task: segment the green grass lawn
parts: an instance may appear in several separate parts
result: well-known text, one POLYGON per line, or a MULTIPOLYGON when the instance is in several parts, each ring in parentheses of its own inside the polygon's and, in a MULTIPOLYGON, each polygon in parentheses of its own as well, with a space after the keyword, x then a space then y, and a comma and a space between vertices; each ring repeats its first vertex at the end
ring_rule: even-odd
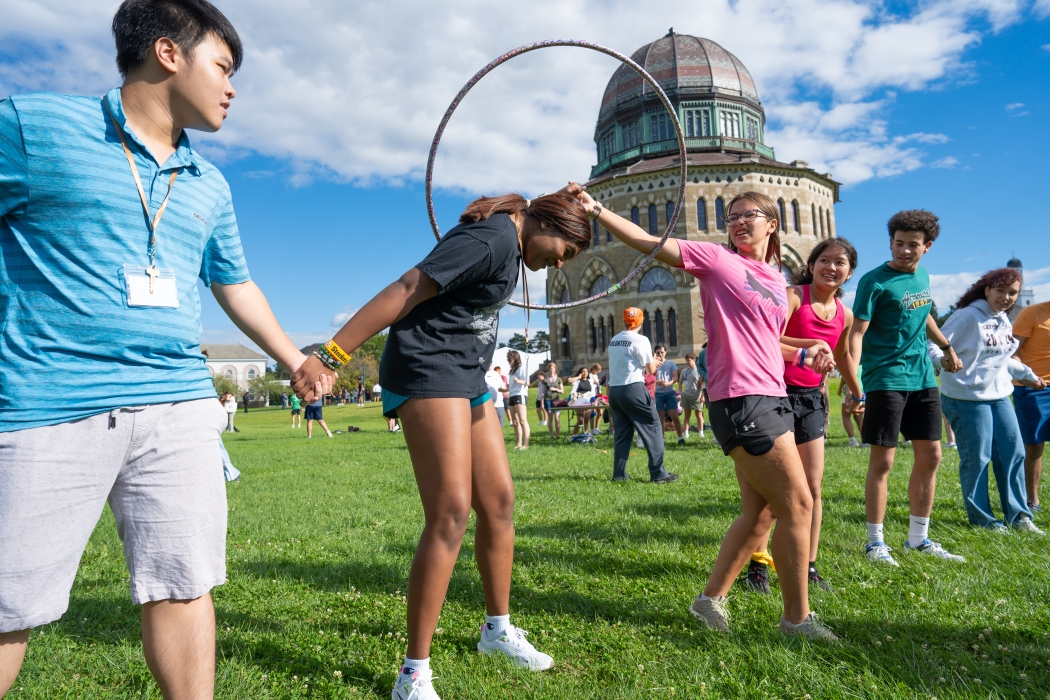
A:
MULTIPOLYGON (((780 698, 1047 697, 1050 690, 1050 577, 1046 540, 1020 534, 998 535, 968 526, 961 504, 956 455, 949 450, 942 468, 930 536, 970 560, 958 565, 904 553, 908 522, 906 489, 912 454, 903 448, 891 482, 886 531, 901 568, 875 568, 861 556, 866 539, 863 494, 867 451, 846 447, 835 403, 824 490, 824 531, 819 567, 835 592, 810 591, 812 606, 844 640, 832 646, 781 637, 776 626, 782 610, 774 574, 774 596, 751 595, 735 587, 729 602, 734 635, 725 637, 703 630, 686 611, 713 563, 721 537, 738 512, 738 491, 731 463, 709 438, 666 450, 668 467, 683 476, 676 485, 648 485, 644 451, 637 449, 628 468, 635 482, 611 484, 612 446, 553 445, 533 416, 533 448, 508 454, 517 489, 517 539, 511 619, 557 661, 553 670, 536 675, 475 651, 484 609, 480 581, 473 563, 472 531, 467 533, 432 654, 437 690, 445 698, 780 698)), ((378 405, 325 408, 332 430, 358 425, 362 432, 305 438, 305 430, 289 429, 289 412, 271 408, 237 415, 238 434, 225 438, 234 462, 243 472, 242 482, 229 485, 228 583, 214 591, 218 622, 218 698, 388 698, 404 649, 406 580, 423 518, 403 437, 388 433, 378 405)), ((11 698, 160 698, 141 655, 139 609, 131 605, 121 546, 108 510, 87 546, 66 616, 33 632, 27 658, 11 698)))

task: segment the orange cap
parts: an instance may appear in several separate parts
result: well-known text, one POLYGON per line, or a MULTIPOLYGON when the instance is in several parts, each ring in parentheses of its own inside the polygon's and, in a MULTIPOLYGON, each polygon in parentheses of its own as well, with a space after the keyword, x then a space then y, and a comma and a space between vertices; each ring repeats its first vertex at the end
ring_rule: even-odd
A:
POLYGON ((644 312, 640 309, 636 307, 628 307, 623 313, 624 322, 628 330, 633 330, 639 327, 643 324, 644 316, 644 312))

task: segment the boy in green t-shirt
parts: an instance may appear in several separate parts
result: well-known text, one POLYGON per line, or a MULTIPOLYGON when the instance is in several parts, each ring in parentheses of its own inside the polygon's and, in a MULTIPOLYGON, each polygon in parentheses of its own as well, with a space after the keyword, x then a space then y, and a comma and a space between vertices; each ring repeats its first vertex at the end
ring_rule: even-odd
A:
POLYGON ((930 314, 932 303, 929 274, 918 264, 940 233, 938 218, 924 209, 896 213, 888 223, 893 259, 864 275, 859 283, 853 308, 855 319, 849 338, 851 354, 861 359, 865 397, 852 397, 852 403, 867 398, 862 431, 863 442, 871 445, 865 489, 868 533, 867 558, 872 561, 896 565, 882 534, 886 507, 888 476, 894 462, 899 433, 912 442, 914 462, 909 484, 910 530, 905 549, 953 561, 966 561, 927 538, 936 485, 936 472, 941 460, 941 402, 932 363, 927 354, 927 338, 946 352, 941 364, 947 372, 959 371, 962 365, 930 314))
POLYGON ((293 393, 290 398, 292 427, 294 429, 301 426, 301 412, 302 400, 293 393))

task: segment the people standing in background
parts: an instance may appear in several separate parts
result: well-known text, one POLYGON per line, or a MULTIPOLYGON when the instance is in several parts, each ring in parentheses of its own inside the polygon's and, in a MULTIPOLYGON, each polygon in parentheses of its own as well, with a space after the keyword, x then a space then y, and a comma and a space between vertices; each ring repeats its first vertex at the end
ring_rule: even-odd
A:
POLYGON ((378 383, 373 386, 372 391, 372 402, 381 402, 382 388, 378 383))
MULTIPOLYGON (((1022 278, 1014 268, 1003 268, 987 272, 963 294, 940 330, 956 350, 963 366, 960 372, 942 375, 940 392, 945 416, 956 430, 958 440, 960 481, 965 509, 971 524, 1006 534, 1009 527, 1038 534, 1043 534, 1032 522, 1032 511, 1027 507, 1024 464, 1025 449, 1017 417, 1011 405, 1011 378, 1033 391, 1043 391, 1047 384, 1029 368, 1013 357, 1018 345, 1008 315, 1020 292, 1022 278), (993 515, 989 498, 988 466, 991 460, 1004 520, 993 515)), ((927 343, 931 360, 938 362, 944 352, 934 344, 927 343)))
POLYGON ((508 399, 508 407, 514 427, 516 444, 515 449, 520 450, 528 449, 531 430, 528 422, 527 401, 529 382, 526 369, 521 360, 520 353, 511 349, 507 354, 507 358, 510 365, 508 399))
POLYGON ((682 445, 685 441, 679 415, 679 407, 678 400, 674 387, 678 379, 678 371, 676 363, 666 358, 666 347, 662 344, 657 344, 654 349, 654 354, 657 367, 655 374, 655 396, 657 410, 661 417, 662 426, 668 422, 672 423, 678 438, 678 444, 682 445))
POLYGON ((291 428, 294 429, 301 426, 301 412, 302 400, 300 399, 294 394, 290 397, 291 415, 291 428))
POLYGON ((356 398, 358 408, 363 408, 365 397, 364 389, 363 380, 359 380, 358 386, 356 390, 356 398))
POLYGON ((489 393, 492 398, 494 408, 498 418, 501 429, 505 427, 506 417, 506 411, 504 399, 504 383, 499 366, 492 366, 488 372, 484 376, 486 385, 489 393))
MULTIPOLYGON (((589 402, 595 396, 595 383, 591 380, 589 369, 585 367, 581 369, 572 385, 570 393, 571 398, 570 405, 574 405, 585 402, 589 402)), ((589 431, 591 407, 575 410, 576 422, 573 427, 573 435, 578 434, 582 428, 584 432, 589 431)))
POLYGON ((554 407, 553 402, 560 400, 564 391, 564 381, 559 377, 557 366, 553 361, 547 365, 545 382, 546 388, 546 407, 548 411, 548 426, 549 436, 554 439, 560 439, 561 411, 554 407))
POLYGON ((244 412, 247 413, 248 411, 250 398, 250 392, 245 391, 242 397, 243 401, 244 412))
POLYGON ((533 383, 537 388, 536 411, 540 426, 546 426, 547 422, 546 393, 545 372, 541 371, 537 373, 535 382, 533 383))
POLYGON ((225 432, 230 433, 240 431, 235 428, 235 418, 238 408, 238 403, 231 392, 226 392, 220 400, 227 414, 227 424, 225 432))
POLYGON ((683 439, 688 439, 690 430, 691 414, 696 413, 697 432, 700 439, 704 439, 704 422, 702 410, 703 406, 702 380, 697 367, 697 354, 689 353, 685 356, 686 367, 678 373, 679 389, 681 393, 681 402, 684 413, 683 439))
POLYGON ((282 392, 280 401, 281 403, 281 409, 284 410, 288 408, 289 400, 287 392, 282 392))
MULTIPOLYGON (((1035 514, 1041 510, 1039 494, 1045 443, 1050 437, 1050 392, 1037 390, 1024 386, 1015 386, 1013 394, 1014 404, 1025 449, 1025 470, 1028 506, 1035 514)), ((1029 367, 1044 381, 1050 382, 1050 301, 1029 306, 1020 311, 1013 325, 1013 333, 1020 344, 1017 353, 1017 359, 1029 367)))
POLYGON ((321 427, 327 434, 329 438, 333 437, 332 432, 328 429, 323 417, 323 395, 317 396, 314 401, 306 405, 305 416, 307 423, 307 438, 312 438, 312 433, 313 421, 316 420, 321 427))

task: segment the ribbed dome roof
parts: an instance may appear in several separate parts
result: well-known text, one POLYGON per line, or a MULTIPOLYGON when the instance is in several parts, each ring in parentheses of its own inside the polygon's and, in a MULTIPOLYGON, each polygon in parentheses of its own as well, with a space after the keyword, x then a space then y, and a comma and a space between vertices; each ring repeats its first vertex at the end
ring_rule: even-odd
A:
MULTIPOLYGON (((758 94, 752 77, 741 61, 718 44, 708 39, 675 33, 672 29, 667 35, 640 48, 632 55, 632 59, 652 75, 672 100, 685 94, 715 91, 731 94, 759 104, 758 94)), ((604 93, 599 118, 600 123, 620 105, 637 98, 651 94, 652 90, 632 68, 622 64, 614 73, 604 93)))

